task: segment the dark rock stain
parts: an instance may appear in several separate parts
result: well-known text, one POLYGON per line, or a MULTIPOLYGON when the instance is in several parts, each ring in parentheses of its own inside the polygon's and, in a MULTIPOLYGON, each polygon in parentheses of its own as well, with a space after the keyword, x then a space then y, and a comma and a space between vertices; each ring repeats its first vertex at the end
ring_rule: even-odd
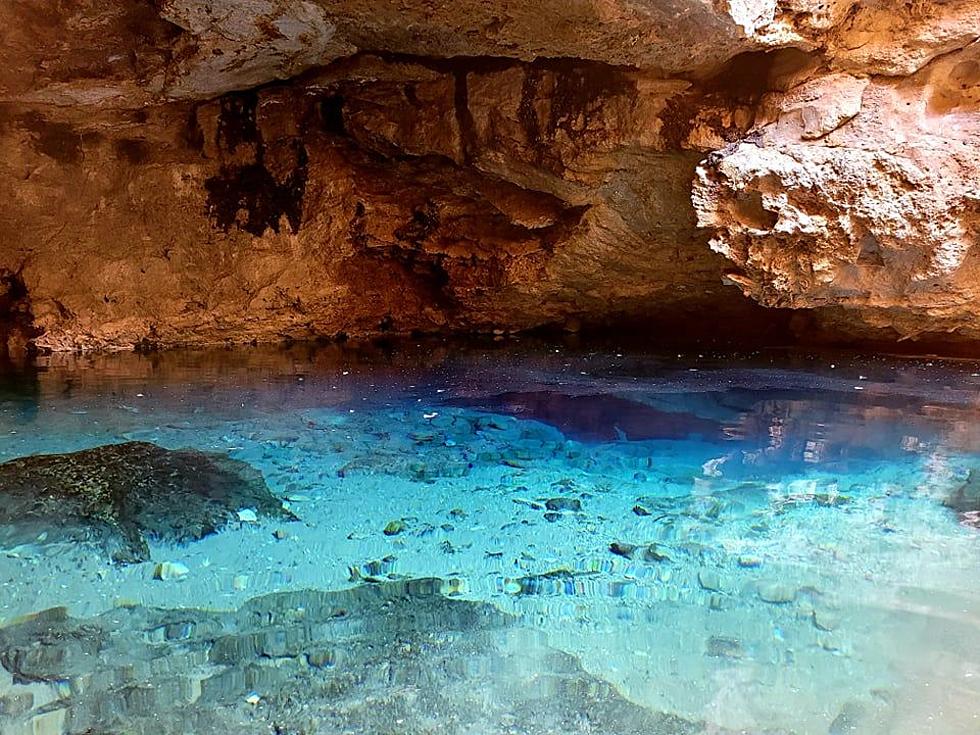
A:
POLYGON ((276 177, 266 164, 267 152, 256 118, 257 94, 250 92, 225 95, 220 102, 221 108, 216 136, 219 149, 223 152, 233 152, 242 145, 254 145, 254 162, 222 165, 218 173, 205 181, 208 215, 213 223, 226 232, 236 227, 256 236, 262 236, 268 228, 280 233, 281 219, 285 215, 293 234, 300 230, 307 181, 309 156, 306 147, 299 137, 286 140, 286 151, 276 151, 290 158, 287 166, 277 166, 275 170, 289 169, 287 174, 276 177))
POLYGON ((21 124, 30 132, 31 146, 38 152, 62 163, 69 164, 79 164, 83 158, 82 135, 69 124, 49 121, 39 114, 33 112, 21 116, 21 124))
POLYGON ((439 228, 440 222, 438 211, 435 203, 430 200, 414 209, 411 219, 403 226, 395 230, 395 237, 401 241, 419 245, 439 228))
POLYGON ((140 165, 146 163, 150 157, 150 146, 145 140, 133 139, 121 139, 114 142, 114 148, 117 156, 124 159, 134 165, 140 165))
POLYGON ((233 153, 240 145, 260 142, 260 134, 258 129, 256 113, 258 101, 258 95, 254 92, 225 94, 220 100, 220 111, 218 119, 217 140, 219 147, 233 153))
POLYGON ((347 137, 346 123, 344 116, 344 107, 345 101, 343 96, 339 94, 333 94, 327 96, 320 100, 319 107, 321 126, 324 131, 338 136, 347 137))
POLYGON ((203 151, 205 146, 205 135, 197 116, 197 111, 195 107, 189 114, 185 124, 181 131, 181 140, 191 149, 197 151, 203 151))
POLYGON ((531 67, 526 70, 522 86, 520 103, 518 109, 518 117, 525 131, 528 141, 533 148, 539 149, 542 141, 542 136, 540 123, 535 105, 541 80, 541 75, 538 69, 531 67))
POLYGON ((296 161, 295 166, 283 181, 278 181, 265 166, 261 159, 254 164, 223 166, 217 175, 209 178, 206 182, 208 213, 214 223, 226 232, 235 227, 260 237, 268 228, 279 234, 281 217, 285 216, 293 233, 298 232, 301 225, 303 202, 306 187, 308 156, 305 146, 299 139, 292 141, 296 161))
POLYGON ((30 341, 39 334, 35 328, 30 295, 25 283, 20 273, 0 268, 0 360, 30 351, 30 341))

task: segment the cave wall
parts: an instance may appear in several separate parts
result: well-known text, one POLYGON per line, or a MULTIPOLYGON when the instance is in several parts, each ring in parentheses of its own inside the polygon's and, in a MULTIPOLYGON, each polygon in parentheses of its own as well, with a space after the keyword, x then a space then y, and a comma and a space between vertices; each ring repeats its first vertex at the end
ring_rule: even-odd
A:
POLYGON ((124 0, 11 0, 0 11, 0 289, 0 341, 9 349, 131 348, 418 331, 512 331, 552 324, 657 324, 651 336, 678 331, 765 330, 853 341, 916 339, 953 343, 980 339, 980 318, 974 308, 980 139, 978 41, 980 2, 651 1, 585 0, 569 3, 262 0, 124 0))

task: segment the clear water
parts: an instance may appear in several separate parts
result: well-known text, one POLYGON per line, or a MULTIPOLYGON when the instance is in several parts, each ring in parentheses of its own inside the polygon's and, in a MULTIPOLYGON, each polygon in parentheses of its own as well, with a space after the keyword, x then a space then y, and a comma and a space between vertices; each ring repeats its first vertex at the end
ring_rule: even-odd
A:
MULTIPOLYGON (((980 381, 976 365, 833 355, 668 356, 589 352, 545 345, 476 347, 425 345, 391 350, 330 347, 45 358, 36 370, 7 371, 0 384, 0 461, 130 440, 225 453, 255 467, 300 520, 247 520, 185 547, 151 543, 151 562, 113 565, 94 544, 32 543, 0 550, 0 627, 57 605, 81 620, 133 606, 233 611, 262 594, 287 590, 338 590, 385 581, 436 577, 452 599, 481 602, 514 616, 513 630, 488 660, 467 649, 469 688, 441 684, 443 708, 467 709, 467 723, 434 713, 423 723, 407 701, 426 685, 421 675, 379 685, 362 676, 345 697, 373 702, 370 716, 344 722, 330 701, 319 701, 320 716, 275 725, 282 732, 642 732, 615 713, 670 715, 656 732, 980 733, 980 539, 975 516, 957 514, 943 503, 980 468, 980 381), (533 683, 555 672, 544 651, 563 652, 589 696, 541 695, 534 718, 525 712, 533 683), (152 578, 158 562, 181 563, 188 573, 169 581, 152 578), (604 698, 640 708, 602 710, 604 698), (399 533, 383 532, 392 521, 403 521, 399 533)), ((86 688, 77 680, 30 683, 34 707, 12 705, 28 686, 0 670, 0 728, 12 732, 81 732, 72 703, 86 688)), ((225 685, 220 706, 231 708, 243 731, 270 732, 261 710, 276 695, 252 680, 225 685)), ((130 731, 108 710, 95 716, 95 731, 130 731)))

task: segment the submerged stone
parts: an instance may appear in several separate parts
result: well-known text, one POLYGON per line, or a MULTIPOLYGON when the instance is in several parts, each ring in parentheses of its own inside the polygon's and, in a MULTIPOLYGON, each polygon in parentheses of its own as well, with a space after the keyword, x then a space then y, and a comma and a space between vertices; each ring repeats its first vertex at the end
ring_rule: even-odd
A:
POLYGON ((664 411, 636 401, 611 395, 568 395, 551 391, 532 391, 528 392, 511 392, 474 399, 456 399, 455 404, 538 421, 553 426, 569 438, 586 442, 637 441, 659 439, 685 439, 696 436, 708 439, 722 438, 722 428, 720 423, 685 412, 664 411))
POLYGON ((609 551, 614 554, 632 560, 640 547, 636 545, 618 542, 614 542, 609 545, 609 551))
POLYGON ((632 560, 639 558, 643 561, 652 563, 657 562, 670 561, 670 557, 662 551, 657 544, 637 545, 619 542, 612 542, 608 548, 611 553, 632 560))
POLYGON ((797 589, 789 584, 779 583, 764 584, 759 586, 757 592, 759 599, 770 604, 787 604, 793 602, 797 596, 797 589))
MULTIPOLYGON (((123 732, 135 735, 176 735, 186 733, 428 733, 432 735, 580 734, 675 735, 726 731, 630 703, 609 683, 587 673, 574 656, 548 647, 539 634, 519 627, 516 619, 488 604, 453 598, 454 583, 436 579, 420 579, 362 586, 340 591, 299 590, 260 596, 231 611, 134 607, 113 609, 91 619, 73 619, 59 610, 0 628, 0 663, 14 678, 6 699, 17 704, 0 711, 0 732, 30 732, 32 720, 45 714, 47 699, 34 701, 26 695, 40 686, 62 686, 72 693, 57 703, 71 733, 123 732)), ((717 655, 737 655, 738 648, 723 640, 708 646, 717 655)))
POLYGON ((578 512, 582 510, 582 506, 581 501, 575 498, 559 497, 547 499, 544 506, 550 511, 565 511, 578 512))
POLYGON ((707 639, 705 646, 705 655, 709 657, 735 659, 739 659, 744 658, 745 652, 740 641, 732 637, 714 635, 707 639))
POLYGON ((153 576, 153 580, 163 581, 167 581, 184 577, 190 572, 189 568, 182 564, 174 562, 163 562, 157 564, 154 569, 153 576))
POLYGON ((81 540, 99 542, 116 562, 137 562, 149 559, 148 538, 183 544, 200 539, 239 519, 240 509, 278 518, 295 518, 270 491, 260 472, 246 463, 222 455, 191 450, 171 450, 148 442, 129 442, 62 454, 38 455, 19 458, 0 464, 0 541, 19 543, 38 541, 81 540))
POLYGON ((384 535, 389 536, 397 535, 406 530, 406 524, 403 520, 397 519, 398 520, 393 520, 387 523, 383 530, 384 535))
POLYGON ((980 471, 971 468, 964 483, 948 496, 944 501, 944 505, 956 512, 964 524, 980 528, 980 471))

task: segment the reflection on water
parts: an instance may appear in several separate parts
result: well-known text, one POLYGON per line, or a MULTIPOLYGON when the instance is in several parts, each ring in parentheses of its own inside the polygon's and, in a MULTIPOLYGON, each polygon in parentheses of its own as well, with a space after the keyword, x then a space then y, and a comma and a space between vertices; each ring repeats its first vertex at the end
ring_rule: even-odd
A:
POLYGON ((818 356, 702 356, 589 353, 549 345, 477 347, 438 344, 393 349, 328 347, 51 358, 0 380, 0 624, 0 732, 721 733, 972 733, 980 730, 980 533, 980 379, 973 364, 818 356), (137 554, 114 555, 105 540, 120 534, 137 554))

